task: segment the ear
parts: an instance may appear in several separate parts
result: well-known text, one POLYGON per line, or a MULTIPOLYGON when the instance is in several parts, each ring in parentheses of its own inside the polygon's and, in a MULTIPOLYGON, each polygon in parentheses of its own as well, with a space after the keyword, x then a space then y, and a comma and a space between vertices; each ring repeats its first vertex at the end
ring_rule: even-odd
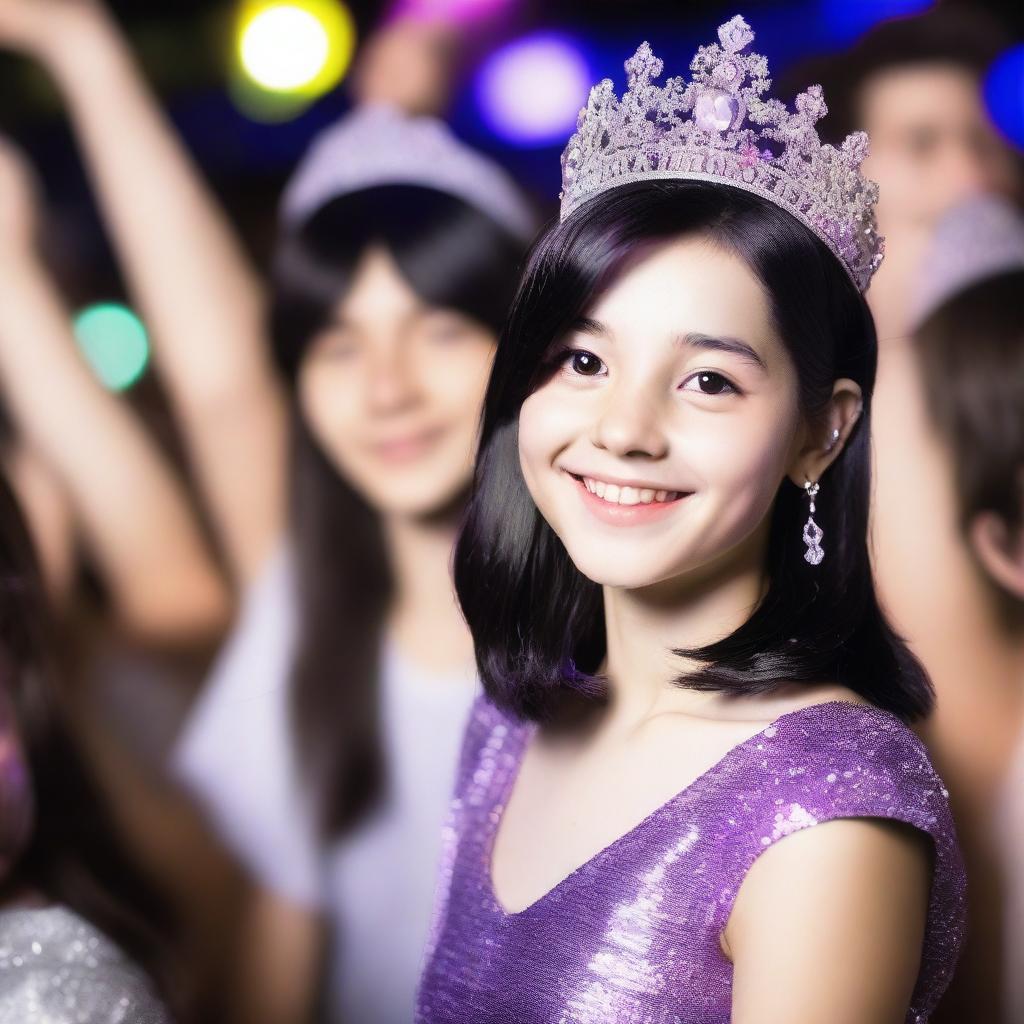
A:
POLYGON ((798 486, 802 488, 807 480, 817 482, 825 471, 840 454, 862 411, 863 399, 860 386, 850 378, 839 378, 834 382, 832 395, 822 415, 805 429, 803 445, 796 454, 787 472, 790 479, 798 486))
POLYGON ((1024 525, 1013 532, 1005 520, 994 511, 984 511, 975 516, 968 526, 968 543, 987 574, 1001 587, 1018 599, 1024 601, 1024 525))

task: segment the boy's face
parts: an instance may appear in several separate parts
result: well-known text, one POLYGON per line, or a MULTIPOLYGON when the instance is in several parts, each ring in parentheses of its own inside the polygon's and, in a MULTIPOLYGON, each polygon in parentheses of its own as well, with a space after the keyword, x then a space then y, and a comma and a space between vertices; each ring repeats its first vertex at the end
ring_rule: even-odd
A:
POLYGON ((943 212, 976 191, 1001 194, 1014 198, 1020 186, 1017 163, 1009 148, 994 129, 983 106, 978 80, 970 71, 951 64, 935 63, 885 69, 867 80, 861 89, 859 123, 870 135, 871 153, 863 165, 865 173, 880 184, 880 197, 877 212, 881 234, 896 234, 907 229, 927 229, 943 212))

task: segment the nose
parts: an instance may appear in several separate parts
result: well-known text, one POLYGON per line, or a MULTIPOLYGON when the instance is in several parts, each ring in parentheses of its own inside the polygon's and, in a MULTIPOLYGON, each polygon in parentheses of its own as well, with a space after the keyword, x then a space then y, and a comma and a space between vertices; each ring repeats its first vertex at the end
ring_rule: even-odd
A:
POLYGON ((369 361, 367 387, 367 403, 370 411, 379 414, 399 412, 416 403, 419 392, 416 369, 411 355, 397 338, 375 348, 369 361))
POLYGON ((603 408, 594 425, 591 439, 595 446, 606 450, 618 457, 656 459, 664 458, 668 452, 668 442, 663 422, 664 410, 662 401, 645 389, 620 384, 608 390, 603 408))

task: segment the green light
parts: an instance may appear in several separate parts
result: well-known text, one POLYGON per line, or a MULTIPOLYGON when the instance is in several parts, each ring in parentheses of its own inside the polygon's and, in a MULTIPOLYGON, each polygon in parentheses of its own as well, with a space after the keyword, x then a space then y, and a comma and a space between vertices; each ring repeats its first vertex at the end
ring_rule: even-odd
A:
POLYGON ((133 384, 144 374, 149 358, 149 347, 146 329, 137 315, 129 307, 116 303, 106 302, 92 305, 80 311, 74 318, 73 329, 78 345, 101 382, 110 390, 123 391, 133 384))

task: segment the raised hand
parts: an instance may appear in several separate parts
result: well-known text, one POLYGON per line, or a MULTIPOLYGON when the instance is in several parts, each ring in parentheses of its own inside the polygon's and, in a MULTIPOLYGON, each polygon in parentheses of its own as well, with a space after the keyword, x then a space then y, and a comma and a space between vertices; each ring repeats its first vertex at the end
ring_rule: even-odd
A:
POLYGON ((36 239, 38 222, 39 190, 35 175, 26 159, 13 143, 0 136, 0 255, 24 256, 32 252, 36 239))

